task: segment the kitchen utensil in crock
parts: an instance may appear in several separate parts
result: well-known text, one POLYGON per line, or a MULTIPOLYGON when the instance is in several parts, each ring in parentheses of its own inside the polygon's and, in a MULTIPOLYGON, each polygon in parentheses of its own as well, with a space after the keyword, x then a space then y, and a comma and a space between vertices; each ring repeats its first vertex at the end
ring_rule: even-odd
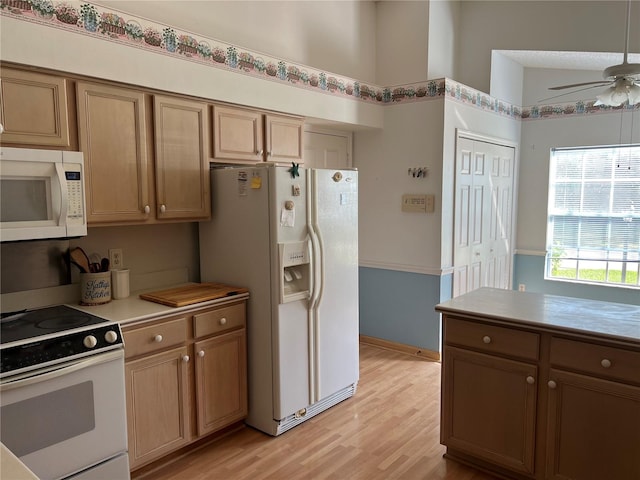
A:
POLYGON ((81 273, 87 273, 91 272, 89 258, 81 247, 76 247, 71 250, 69 254, 71 262, 76 265, 80 269, 81 273))

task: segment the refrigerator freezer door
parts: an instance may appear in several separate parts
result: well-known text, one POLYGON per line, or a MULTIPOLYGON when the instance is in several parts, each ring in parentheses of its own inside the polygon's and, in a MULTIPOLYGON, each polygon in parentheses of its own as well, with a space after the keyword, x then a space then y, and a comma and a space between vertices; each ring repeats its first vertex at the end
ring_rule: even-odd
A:
POLYGON ((358 337, 359 329, 358 284, 358 182, 357 171, 311 170, 312 205, 311 224, 319 245, 320 257, 314 259, 317 279, 315 294, 318 304, 312 304, 312 331, 315 372, 314 376, 314 401, 318 401, 357 382, 359 377, 358 337))

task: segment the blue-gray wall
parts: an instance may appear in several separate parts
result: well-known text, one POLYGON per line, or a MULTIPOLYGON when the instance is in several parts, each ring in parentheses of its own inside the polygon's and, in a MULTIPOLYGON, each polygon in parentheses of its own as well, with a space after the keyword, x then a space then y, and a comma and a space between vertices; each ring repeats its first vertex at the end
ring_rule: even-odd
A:
POLYGON ((451 294, 452 279, 451 275, 431 275, 365 267, 359 268, 360 311, 360 334, 402 344, 409 345, 436 352, 440 352, 440 316, 434 309, 437 304, 450 298, 451 294))
POLYGON ((514 264, 514 278, 513 285, 516 290, 519 284, 526 284, 526 291, 606 301, 640 305, 640 291, 636 289, 582 284, 563 281, 544 280, 544 272, 545 256, 516 254, 514 264))

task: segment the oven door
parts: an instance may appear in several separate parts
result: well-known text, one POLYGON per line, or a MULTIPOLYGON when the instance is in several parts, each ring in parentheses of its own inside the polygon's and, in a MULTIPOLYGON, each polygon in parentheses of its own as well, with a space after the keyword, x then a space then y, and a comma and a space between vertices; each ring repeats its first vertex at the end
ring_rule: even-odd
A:
MULTIPOLYGON (((65 478, 126 453, 127 447, 127 437, 124 374, 124 349, 119 349, 47 369, 4 380, 0 387, 0 435, 4 444, 42 480, 65 478)), ((129 478, 128 470, 116 478, 129 478)))

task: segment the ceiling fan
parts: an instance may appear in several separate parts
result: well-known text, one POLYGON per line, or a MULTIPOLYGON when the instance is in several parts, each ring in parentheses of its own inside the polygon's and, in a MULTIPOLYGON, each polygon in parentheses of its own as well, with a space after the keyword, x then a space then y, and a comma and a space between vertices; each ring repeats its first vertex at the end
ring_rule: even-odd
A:
POLYGON ((627 11, 626 38, 623 60, 622 64, 610 66, 603 71, 603 78, 606 80, 572 84, 552 87, 548 90, 560 90, 571 88, 586 86, 588 87, 582 90, 603 86, 610 86, 603 93, 597 96, 597 100, 593 105, 619 106, 628 101, 629 105, 634 105, 640 102, 640 63, 628 63, 629 37, 630 26, 631 0, 628 0, 627 11))

